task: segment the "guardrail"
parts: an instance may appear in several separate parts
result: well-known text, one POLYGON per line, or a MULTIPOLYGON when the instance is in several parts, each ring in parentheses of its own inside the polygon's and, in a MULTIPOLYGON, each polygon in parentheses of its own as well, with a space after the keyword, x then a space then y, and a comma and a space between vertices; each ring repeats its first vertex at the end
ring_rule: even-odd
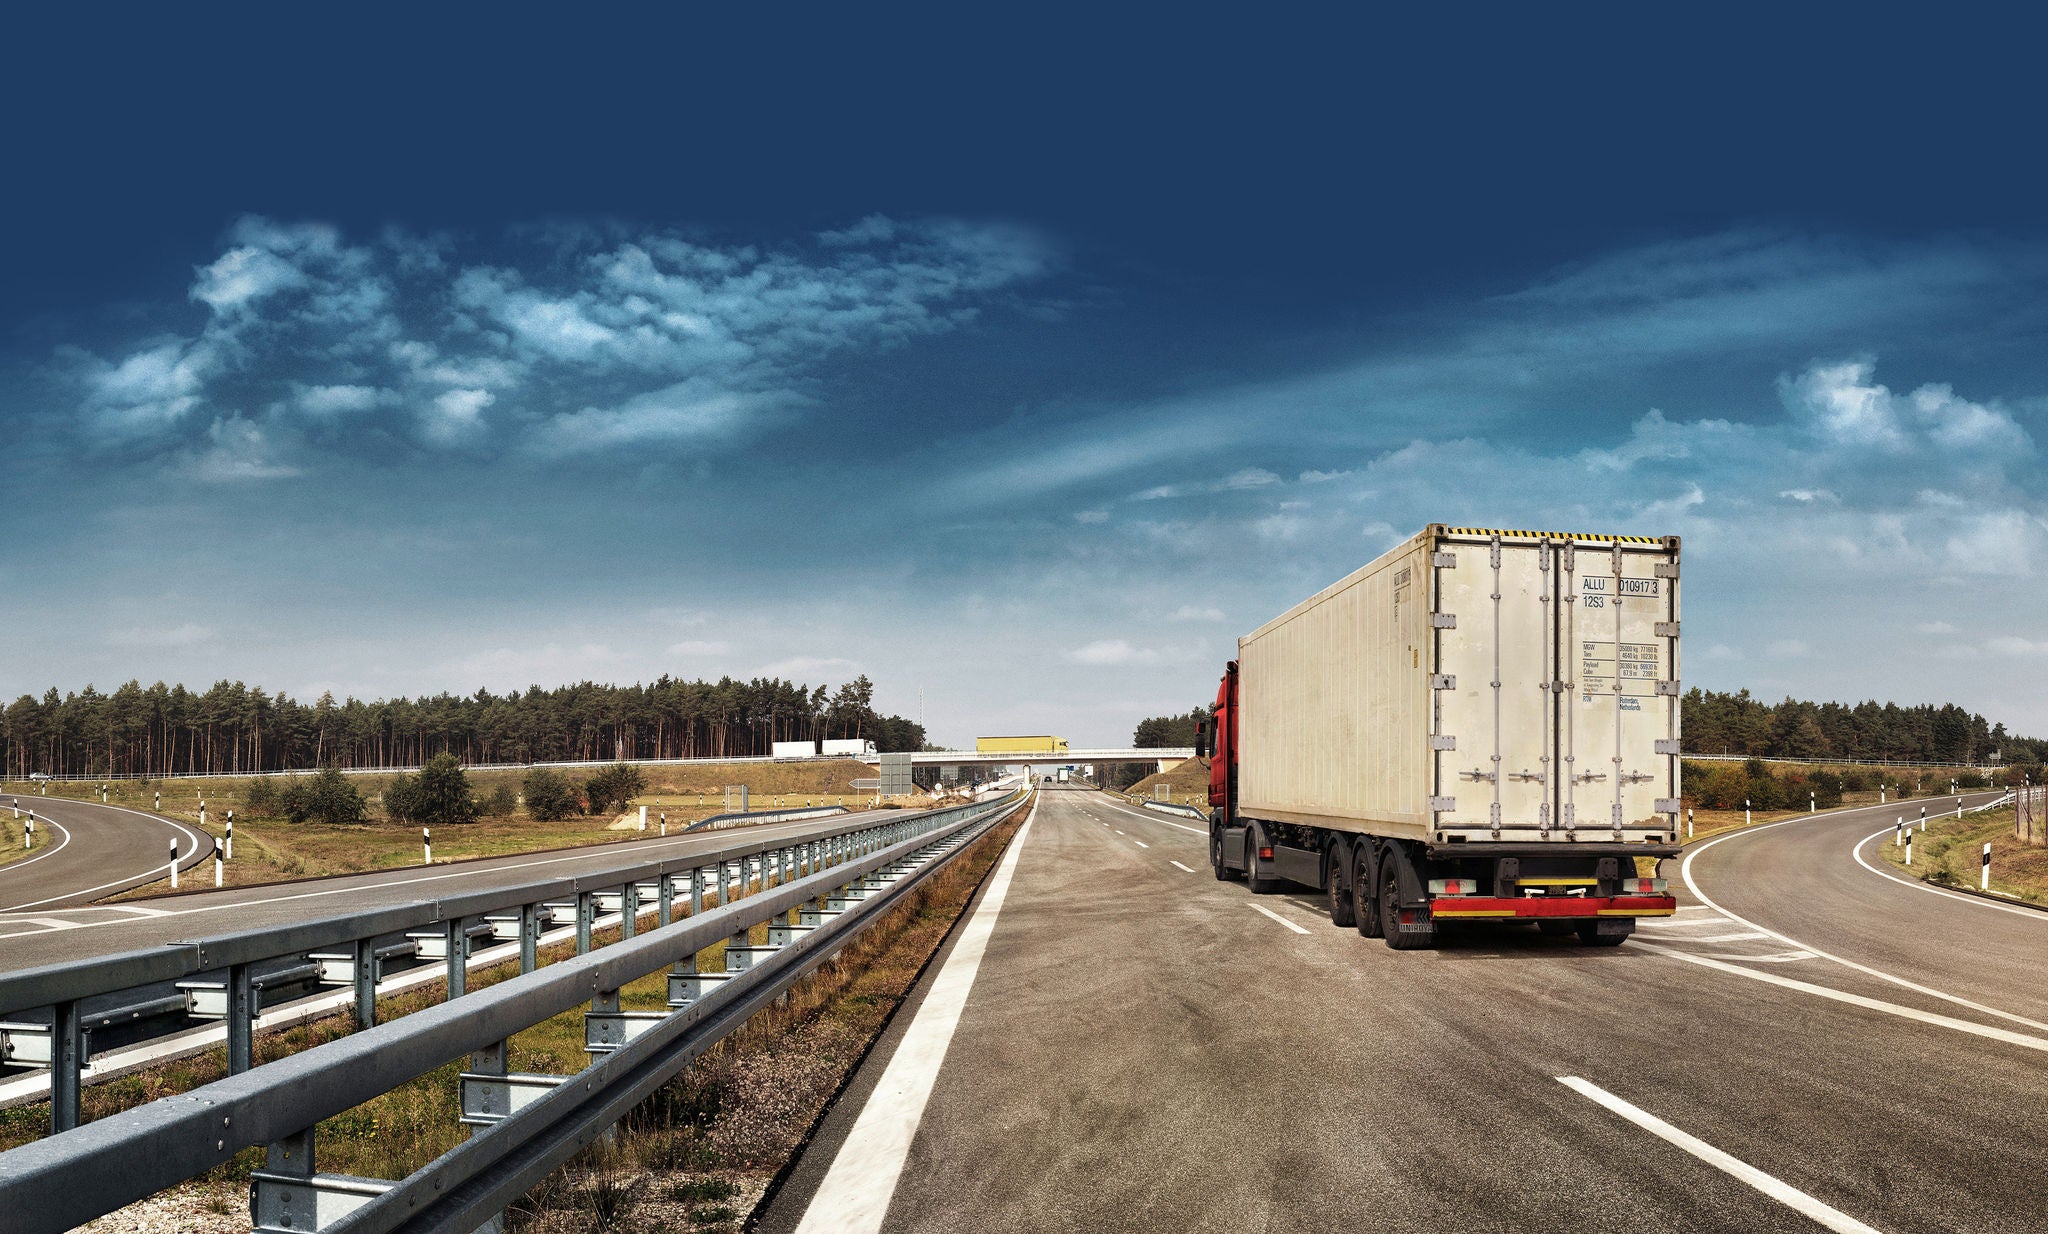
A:
POLYGON ((358 1024, 374 1024, 376 986, 385 963, 379 948, 418 937, 445 962, 448 989, 460 996, 476 932, 519 943, 522 972, 533 971, 543 922, 573 917, 578 954, 586 953, 602 911, 619 913, 621 932, 631 938, 646 903, 656 904, 658 925, 668 925, 676 896, 686 894, 693 912, 701 910, 707 890, 723 897, 736 872, 743 889, 750 877, 786 879, 794 870, 814 871, 972 806, 853 823, 806 838, 742 838, 709 852, 624 864, 596 873, 518 884, 68 962, 0 975, 0 1045, 17 1060, 44 1062, 51 1072, 51 1129, 59 1132, 78 1125, 81 1073, 89 1060, 91 1030, 131 1018, 127 1013, 185 984, 217 983, 222 1004, 208 1008, 208 1017, 225 1021, 230 1072, 249 1070, 253 1021, 261 1009, 258 981, 266 969, 312 962, 328 965, 341 985, 353 985, 358 1024))
POLYGON ((850 813, 843 805, 812 807, 797 807, 763 811, 719 814, 691 823, 684 829, 684 833, 723 829, 742 823, 752 824, 779 821, 797 821, 850 813))
MULTIPOLYGON (((580 932, 578 956, 536 970, 530 947, 522 949, 522 975, 464 996, 451 961, 451 998, 444 1003, 252 1069, 237 1075, 0 1153, 0 1206, 11 1232, 63 1231, 219 1166, 247 1147, 267 1145, 265 1166, 253 1174, 251 1210, 258 1229, 368 1234, 475 1231, 812 968, 823 962, 918 881, 1026 798, 1021 793, 1002 800, 903 817, 782 849, 784 882, 702 911, 700 878, 691 882, 697 913, 592 952, 580 932), (459 1099, 470 1139, 399 1181, 323 1175, 314 1168, 314 1129, 320 1121, 360 1105, 466 1054, 459 1099), (584 1004, 589 1066, 567 1077, 509 1072, 507 1042, 515 1033, 584 1004), (622 1011, 620 988, 670 965, 668 1011, 622 1011), (698 973, 694 957, 723 940, 724 970, 698 973), (749 930, 767 922, 768 946, 749 946, 749 930)), ((5 988, 73 1001, 94 984, 80 969, 113 967, 128 975, 148 967, 137 953, 94 964, 60 966, 7 978, 5 988)), ((476 897, 461 897, 447 927, 453 939, 476 897)), ((606 876, 629 895, 638 869, 606 876)), ((579 921, 587 914, 587 888, 578 891, 579 921)), ((543 894, 556 884, 530 884, 521 894, 543 894)), ((522 927, 538 904, 524 901, 522 927)))
POLYGON ((1166 813, 1171 813, 1208 822, 1209 817, 1208 813, 1191 806, 1147 799, 1140 802, 1144 808, 1166 813))

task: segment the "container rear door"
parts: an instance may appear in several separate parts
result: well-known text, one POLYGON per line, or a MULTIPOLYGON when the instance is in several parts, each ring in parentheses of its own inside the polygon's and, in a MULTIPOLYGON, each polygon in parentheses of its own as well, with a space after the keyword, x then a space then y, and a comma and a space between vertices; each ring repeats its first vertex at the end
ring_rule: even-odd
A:
POLYGON ((1554 816, 1555 704, 1558 594, 1553 541, 1454 531, 1441 534, 1431 561, 1435 587, 1435 723, 1431 738, 1435 762, 1436 829, 1461 832, 1469 839, 1531 839, 1550 831, 1554 816))
POLYGON ((1561 761, 1559 816, 1563 829, 1618 839, 1625 833, 1653 829, 1668 837, 1673 824, 1663 811, 1677 809, 1678 689, 1678 554, 1661 541, 1617 542, 1592 546, 1563 546, 1558 557, 1568 602, 1563 606, 1564 704, 1558 736, 1561 761))

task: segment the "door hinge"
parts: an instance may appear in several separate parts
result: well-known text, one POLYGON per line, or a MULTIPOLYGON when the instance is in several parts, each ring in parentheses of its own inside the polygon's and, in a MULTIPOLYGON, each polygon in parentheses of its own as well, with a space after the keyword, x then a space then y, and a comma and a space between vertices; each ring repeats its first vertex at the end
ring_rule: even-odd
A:
POLYGON ((1656 563, 1653 571, 1654 577, 1675 579, 1679 578, 1679 567, 1677 563, 1667 563, 1656 563))
POLYGON ((1658 637, 1677 638, 1680 634, 1680 622, 1659 622, 1654 625, 1654 635, 1658 637))
POLYGON ((1431 750, 1440 751, 1456 750, 1456 739, 1454 735, 1432 735, 1429 740, 1431 750))
POLYGON ((1431 566, 1440 569, 1446 569, 1455 568, 1457 560, 1455 554, 1447 552, 1434 552, 1431 557, 1431 566))
POLYGON ((1428 801, 1428 808, 1433 812, 1450 812, 1456 810, 1456 798, 1449 796, 1431 796, 1428 801))
POLYGON ((1683 808, 1681 798, 1657 798, 1654 803, 1654 811, 1659 813, 1676 814, 1683 808))
POLYGON ((1449 629, 1456 628, 1457 622, 1456 615, 1451 613, 1432 613, 1431 618, 1432 628, 1443 629, 1449 629))
POLYGON ((1457 680, 1455 674, 1433 674, 1430 679, 1430 688, 1434 690, 1455 690, 1457 686, 1457 680))
POLYGON ((1669 738, 1654 740, 1654 752, 1659 755, 1676 755, 1682 753, 1680 739, 1669 738))
POLYGON ((1675 679, 1667 681, 1657 681, 1656 686, 1656 694, 1660 696, 1670 696, 1675 697, 1681 695, 1680 682, 1675 679))

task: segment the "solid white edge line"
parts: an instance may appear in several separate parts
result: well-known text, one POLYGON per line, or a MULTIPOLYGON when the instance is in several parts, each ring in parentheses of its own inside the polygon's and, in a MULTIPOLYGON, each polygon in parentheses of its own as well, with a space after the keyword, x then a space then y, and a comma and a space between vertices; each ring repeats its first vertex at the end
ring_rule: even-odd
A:
MULTIPOLYGON (((63 799, 73 804, 124 813, 165 825, 184 834, 192 843, 188 854, 196 854, 203 848, 210 848, 213 838, 210 833, 197 832, 190 826, 179 821, 125 807, 89 802, 73 802, 63 799)), ((0 911, 11 912, 84 896, 89 896, 96 892, 122 886, 147 875, 160 867, 148 866, 136 873, 95 887, 71 890, 45 899, 12 906, 0 911)), ((24 866, 39 858, 17 864, 24 866)))
POLYGON ((1298 934, 1305 935, 1310 933, 1310 931, 1268 909, 1261 905, 1254 903, 1247 906, 1298 934))
POLYGON ((1590 1082, 1575 1076, 1558 1076, 1558 1082, 1616 1114, 1811 1219, 1838 1234, 1880 1234, 1870 1226, 1695 1137, 1590 1082))
POLYGON ((800 1220, 796 1234, 871 1234, 881 1228, 928 1100, 973 985, 1037 811, 1039 799, 1034 797, 1032 810, 1010 844, 985 893, 936 978, 800 1220))
MULTIPOLYGON (((47 849, 42 853, 0 868, 0 873, 9 873, 26 867, 55 854, 67 846, 71 839, 71 832, 53 818, 46 817, 39 820, 63 833, 63 839, 56 845, 47 849)), ((13 911, 9 909, 0 909, 0 912, 13 911)))
POLYGON ((1182 830, 1205 836, 1209 833, 1205 829, 1170 821, 1159 816, 1157 812, 1145 811, 1131 808, 1112 801, 1106 801, 1104 804, 1121 812, 1182 830))
POLYGON ((1142 841, 1134 840, 1134 844, 1139 847, 1144 848, 1149 848, 1149 845, 1142 841))
POLYGON ((2048 915, 2036 910, 2001 904, 1944 890, 1879 869, 1863 858, 1862 850, 1891 829, 1887 828, 1873 833, 1852 847, 1851 854, 1856 863, 1872 873, 1907 887, 1957 901, 2033 919, 2048 925, 2048 915))
POLYGON ((1672 958, 1847 1004, 2036 1050, 2048 1051, 2048 1039, 1925 1011, 1824 986, 1741 967, 1721 961, 1676 950, 1664 945, 1638 941, 1637 947, 1666 955, 1672 958))
POLYGON ((1170 860, 1169 864, 1173 865, 1183 871, 1190 873, 1195 873, 1194 869, 1179 862, 1174 860, 1170 860))
MULTIPOLYGON (((1906 989, 2032 1028, 2048 1031, 2048 1024, 2037 1021, 1944 992, 1833 954, 1734 914, 1704 894, 1692 876, 1692 863, 1702 853, 1726 840, 1743 838, 1792 823, 1808 821, 1817 816, 1807 815, 1729 833, 1716 837, 1687 853, 1680 867, 1681 878, 1690 893, 1704 905, 1721 914, 1732 922, 1757 930, 1794 948, 1810 951, 1813 955, 1906 989)), ((1887 807, 1859 807, 1859 809, 1882 809, 1887 807)))

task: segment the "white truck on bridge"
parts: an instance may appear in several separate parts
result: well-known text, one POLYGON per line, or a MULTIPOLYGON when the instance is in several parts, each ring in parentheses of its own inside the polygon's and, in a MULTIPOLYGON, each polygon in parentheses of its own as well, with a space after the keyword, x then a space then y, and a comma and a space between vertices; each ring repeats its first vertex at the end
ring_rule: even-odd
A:
POLYGON ((1679 798, 1679 540, 1670 538, 1432 527, 1240 639, 1196 747, 1210 762, 1210 861, 1218 879, 1244 878, 1256 895, 1293 881, 1325 891, 1332 920, 1401 949, 1433 946, 1443 921, 1524 920, 1595 946, 1621 943, 1639 917, 1669 915, 1676 909, 1662 879, 1639 876, 1633 858, 1677 854, 1679 798))

